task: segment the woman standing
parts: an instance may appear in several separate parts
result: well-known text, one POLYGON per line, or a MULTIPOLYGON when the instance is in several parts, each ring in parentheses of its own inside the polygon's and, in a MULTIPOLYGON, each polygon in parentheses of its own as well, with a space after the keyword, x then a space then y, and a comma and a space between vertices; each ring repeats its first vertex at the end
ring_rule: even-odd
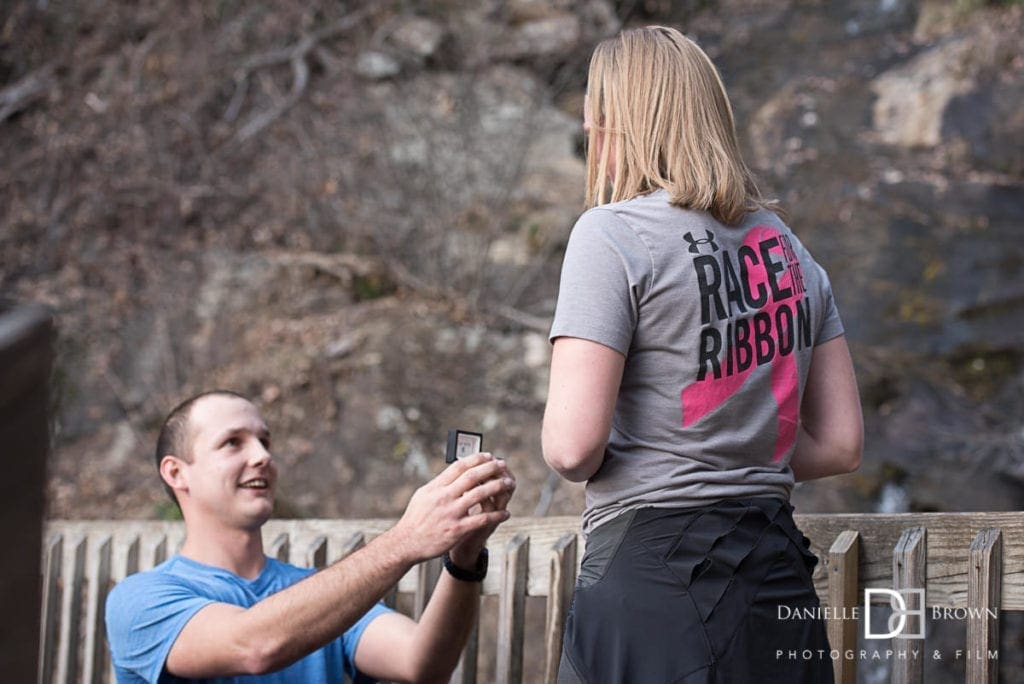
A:
POLYGON ((731 108, 716 68, 697 45, 672 28, 652 27, 627 31, 598 45, 591 61, 584 115, 588 144, 587 210, 574 227, 567 248, 552 331, 553 357, 543 432, 544 460, 567 479, 587 482, 583 526, 588 545, 566 627, 560 680, 589 682, 821 682, 833 679, 827 639, 821 619, 782 619, 796 610, 819 606, 810 575, 817 560, 793 522, 789 497, 794 481, 853 471, 860 462, 863 428, 854 372, 827 276, 759 192, 739 152, 731 108))

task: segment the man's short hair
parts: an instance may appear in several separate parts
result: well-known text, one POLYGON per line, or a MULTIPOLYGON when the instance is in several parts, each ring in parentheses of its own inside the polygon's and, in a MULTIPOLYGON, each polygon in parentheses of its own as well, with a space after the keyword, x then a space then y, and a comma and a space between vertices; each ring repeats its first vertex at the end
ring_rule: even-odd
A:
MULTIPOLYGON (((224 389, 214 389, 199 393, 179 403, 167 416, 163 422, 157 440, 155 457, 158 473, 162 459, 168 455, 173 455, 188 462, 192 460, 191 447, 189 440, 189 421, 192 408, 201 399, 211 396, 221 396, 234 397, 249 401, 246 397, 233 391, 224 389)), ((178 503, 173 491, 160 477, 165 489, 173 502, 178 503)))

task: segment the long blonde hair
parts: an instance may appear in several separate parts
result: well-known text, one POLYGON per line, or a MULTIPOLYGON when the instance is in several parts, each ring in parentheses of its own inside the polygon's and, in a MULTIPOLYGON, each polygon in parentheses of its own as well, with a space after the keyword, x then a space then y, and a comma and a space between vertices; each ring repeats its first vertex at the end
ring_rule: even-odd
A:
POLYGON ((707 211, 723 224, 737 225, 746 213, 762 208, 776 209, 776 203, 762 199, 752 174, 744 162, 737 141, 733 112, 717 69, 698 45, 673 28, 655 26, 625 31, 598 44, 590 63, 587 105, 593 116, 587 151, 587 206, 593 206, 628 199, 659 189, 665 189, 676 206, 707 211), (609 180, 613 189, 607 198, 609 180))

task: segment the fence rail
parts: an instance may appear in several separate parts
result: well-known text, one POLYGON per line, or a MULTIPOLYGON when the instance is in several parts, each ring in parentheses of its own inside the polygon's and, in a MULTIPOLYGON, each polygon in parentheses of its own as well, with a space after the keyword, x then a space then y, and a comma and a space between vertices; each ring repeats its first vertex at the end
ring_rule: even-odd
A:
MULTIPOLYGON (((969 608, 966 650, 984 653, 999 647, 998 611, 1024 611, 1024 513, 931 513, 891 515, 799 515, 795 517, 821 561, 813 576, 822 603, 832 609, 828 627, 833 650, 841 654, 855 648, 861 622, 849 619, 852 609, 863 605, 863 589, 924 589, 928 607, 969 608)), ((151 521, 49 521, 44 532, 40 682, 113 682, 103 626, 103 606, 109 588, 129 574, 153 567, 175 552, 184 538, 182 523, 151 521)), ((475 628, 453 681, 477 682, 480 644, 493 644, 494 681, 511 683, 523 681, 526 650, 543 680, 553 683, 561 650, 561 635, 582 551, 577 517, 515 519, 500 527, 490 542, 492 570, 482 585, 482 595, 497 597, 497 624, 492 638, 481 639, 482 622, 475 628), (528 597, 544 597, 543 631, 526 639, 528 597)), ((390 520, 274 520, 263 527, 267 554, 301 566, 322 567, 350 554, 394 523, 390 520)), ((441 568, 435 559, 412 569, 386 598, 392 605, 401 600, 414 617, 420 614, 441 568)), ((999 660, 968 659, 966 677, 969 682, 997 682, 999 660)), ((921 682, 923 677, 920 659, 894 660, 893 682, 921 682)), ((856 682, 856 658, 833 658, 837 682, 856 682)), ((912 617, 903 634, 915 628, 912 617)))

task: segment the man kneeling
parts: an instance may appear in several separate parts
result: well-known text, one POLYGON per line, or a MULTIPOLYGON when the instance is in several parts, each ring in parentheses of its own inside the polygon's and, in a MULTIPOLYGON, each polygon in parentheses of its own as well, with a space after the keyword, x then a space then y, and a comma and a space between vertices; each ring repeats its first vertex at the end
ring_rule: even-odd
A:
POLYGON ((295 567, 264 555, 260 528, 271 516, 278 470, 270 452, 270 433, 254 404, 232 392, 218 390, 194 396, 173 410, 161 428, 156 454, 160 475, 181 508, 187 536, 179 553, 151 571, 131 575, 112 589, 106 607, 107 632, 118 682, 174 682, 198 678, 220 682, 340 682, 344 672, 358 682, 375 678, 404 681, 447 681, 456 664, 478 610, 479 584, 486 571, 486 539, 509 515, 506 509, 516 483, 505 462, 482 453, 457 461, 415 492, 397 524, 348 557, 320 571, 295 567), (443 554, 446 567, 418 624, 378 601, 414 564, 443 554))

